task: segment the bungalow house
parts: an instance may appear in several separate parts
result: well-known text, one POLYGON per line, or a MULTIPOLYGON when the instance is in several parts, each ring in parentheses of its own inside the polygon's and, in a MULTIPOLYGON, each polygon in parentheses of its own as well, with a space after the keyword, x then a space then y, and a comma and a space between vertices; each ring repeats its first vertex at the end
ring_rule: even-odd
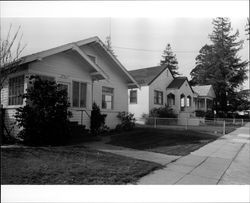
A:
POLYGON ((194 116, 195 107, 194 100, 194 92, 191 86, 190 86, 186 77, 174 77, 169 69, 166 65, 162 65, 164 66, 159 66, 147 68, 140 69, 129 71, 129 72, 135 79, 141 87, 140 89, 136 87, 130 87, 128 94, 129 94, 129 112, 133 113, 136 118, 141 118, 145 114, 149 115, 151 109, 156 108, 162 107, 166 105, 172 108, 175 113, 181 118, 186 118, 194 116))
MULTIPOLYGON (((128 94, 127 96, 128 87, 135 88, 139 88, 138 84, 118 60, 118 59, 109 52, 103 42, 97 37, 93 37, 87 39, 71 43, 30 55, 23 57, 16 72, 8 76, 1 91, 1 103, 5 111, 5 124, 9 130, 13 127, 14 117, 17 108, 25 104, 20 95, 24 93, 28 85, 29 75, 38 75, 48 79, 53 79, 64 88, 67 90, 70 103, 70 110, 73 115, 70 121, 75 121, 90 128, 90 115, 92 107, 92 103, 95 101, 100 108, 102 113, 107 115, 106 120, 106 125, 113 129, 119 122, 116 114, 121 111, 128 111, 128 94)), ((15 128, 14 130, 19 130, 15 128)))
POLYGON ((211 111, 213 108, 214 98, 215 100, 216 96, 212 85, 201 85, 199 86, 192 86, 192 90, 193 89, 195 93, 194 100, 195 106, 195 110, 196 110, 205 111, 203 112, 211 111))

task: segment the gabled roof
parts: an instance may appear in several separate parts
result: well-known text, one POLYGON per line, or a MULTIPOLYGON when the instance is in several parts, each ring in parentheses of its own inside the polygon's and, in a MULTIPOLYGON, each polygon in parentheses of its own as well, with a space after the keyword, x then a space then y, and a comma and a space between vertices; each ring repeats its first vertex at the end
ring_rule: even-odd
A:
POLYGON ((166 68, 167 70, 167 66, 165 65, 161 66, 158 66, 146 68, 140 69, 129 71, 129 72, 134 78, 138 83, 139 85, 144 86, 150 85, 166 68))
POLYGON ((122 71, 130 80, 136 87, 140 87, 136 81, 129 73, 125 68, 118 60, 118 59, 111 54, 107 49, 107 48, 103 42, 96 36, 94 37, 89 38, 79 41, 70 43, 60 46, 54 48, 39 52, 29 55, 20 58, 20 62, 19 65, 35 61, 37 60, 41 60, 42 58, 46 57, 62 52, 72 49, 76 51, 84 58, 98 71, 102 74, 104 78, 107 78, 101 68, 91 61, 82 50, 79 49, 80 46, 86 45, 92 43, 98 43, 107 53, 118 66, 122 71))
POLYGON ((174 80, 169 84, 167 88, 175 89, 179 89, 182 85, 187 79, 186 77, 176 77, 178 78, 174 78, 174 80))
POLYGON ((201 85, 197 86, 194 86, 192 87, 195 92, 200 96, 207 96, 209 92, 211 87, 213 86, 211 85, 201 85))
POLYGON ((212 85, 200 85, 198 86, 194 86, 192 87, 194 91, 199 95, 197 96, 206 96, 215 97, 215 95, 214 90, 212 85))

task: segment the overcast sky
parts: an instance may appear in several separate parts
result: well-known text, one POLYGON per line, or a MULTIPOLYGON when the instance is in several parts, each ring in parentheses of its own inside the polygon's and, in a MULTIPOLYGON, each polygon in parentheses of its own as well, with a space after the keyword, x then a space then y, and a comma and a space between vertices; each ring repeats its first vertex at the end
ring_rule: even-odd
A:
MULTIPOLYGON (((168 42, 170 43, 179 63, 179 71, 182 75, 190 77, 189 73, 195 67, 195 59, 201 47, 207 43, 210 43, 208 35, 212 33, 213 28, 212 23, 213 16, 194 16, 186 15, 188 16, 178 15, 169 17, 169 15, 161 16, 148 14, 140 16, 130 16, 129 7, 121 10, 127 9, 127 15, 118 16, 111 11, 108 15, 100 16, 96 15, 86 16, 72 16, 75 18, 69 18, 67 14, 63 15, 55 16, 58 6, 47 4, 45 8, 35 3, 29 2, 20 3, 12 2, 1 3, 1 33, 4 37, 11 22, 14 30, 21 24, 23 36, 23 43, 27 43, 24 54, 29 54, 55 47, 63 44, 80 40, 97 35, 103 42, 107 36, 111 34, 113 48, 118 58, 127 69, 130 70, 149 67, 158 65, 161 59, 162 53, 168 42), (22 10, 21 14, 14 9, 22 10), (40 11, 42 18, 37 15, 40 11), (53 18, 50 16, 53 11, 53 18)), ((248 60, 249 50, 249 41, 246 41, 246 34, 245 29, 247 14, 243 12, 237 15, 227 16, 231 19, 233 31, 239 30, 240 34, 240 39, 245 40, 243 49, 239 54, 243 60, 248 60)), ((244 86, 248 88, 249 80, 244 86)), ((156 9, 162 7, 158 6, 156 9)))

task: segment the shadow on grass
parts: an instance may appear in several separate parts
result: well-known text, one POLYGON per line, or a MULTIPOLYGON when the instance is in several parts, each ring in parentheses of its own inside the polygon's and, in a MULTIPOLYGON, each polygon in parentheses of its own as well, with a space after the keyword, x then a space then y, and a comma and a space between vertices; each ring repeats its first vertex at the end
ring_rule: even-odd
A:
POLYGON ((143 128, 138 128, 133 131, 121 133, 116 135, 112 136, 110 141, 108 144, 119 146, 141 150, 151 151, 171 155, 178 155, 183 156, 188 154, 191 152, 196 150, 210 142, 216 140, 220 135, 211 134, 203 132, 199 132, 191 130, 173 129, 165 129, 143 128))

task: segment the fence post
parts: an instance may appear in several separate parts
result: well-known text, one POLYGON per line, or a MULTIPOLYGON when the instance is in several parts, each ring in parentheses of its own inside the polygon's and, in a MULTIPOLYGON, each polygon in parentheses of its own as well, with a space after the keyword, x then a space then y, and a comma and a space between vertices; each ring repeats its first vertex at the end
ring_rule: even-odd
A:
POLYGON ((226 123, 224 119, 223 124, 223 135, 227 134, 226 133, 226 128, 225 130, 226 126, 226 123))
POLYGON ((233 118, 233 124, 235 124, 235 118, 233 118))
POLYGON ((244 119, 242 119, 242 127, 244 124, 244 119))
POLYGON ((187 131, 188 127, 188 118, 186 118, 186 126, 185 128, 187 131))

